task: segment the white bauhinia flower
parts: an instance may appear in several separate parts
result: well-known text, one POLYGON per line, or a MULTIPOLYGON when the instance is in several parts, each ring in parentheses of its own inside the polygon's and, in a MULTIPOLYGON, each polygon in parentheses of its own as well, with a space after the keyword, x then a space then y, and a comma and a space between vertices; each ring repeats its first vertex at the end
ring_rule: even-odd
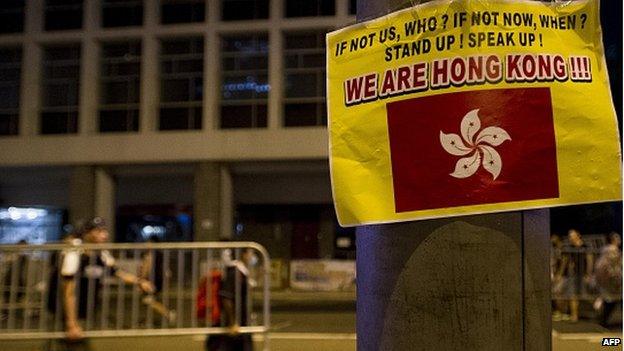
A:
POLYGON ((481 164, 486 171, 492 174, 494 180, 499 176, 502 169, 502 161, 499 153, 493 148, 500 145, 505 141, 512 139, 505 130, 499 127, 487 127, 480 131, 481 127, 481 123, 478 115, 479 109, 474 109, 467 113, 463 118, 460 124, 461 137, 452 133, 446 134, 440 130, 440 142, 445 151, 454 156, 468 156, 459 159, 456 164, 455 169, 450 175, 457 178, 466 178, 472 176, 478 169, 481 164))

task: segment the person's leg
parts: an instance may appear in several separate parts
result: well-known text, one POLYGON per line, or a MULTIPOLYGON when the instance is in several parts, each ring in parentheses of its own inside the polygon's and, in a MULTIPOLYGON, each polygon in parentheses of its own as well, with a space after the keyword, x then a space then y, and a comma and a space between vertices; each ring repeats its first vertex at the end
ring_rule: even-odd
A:
POLYGON ((582 275, 578 274, 572 279, 573 283, 572 285, 573 289, 571 298, 570 303, 570 321, 574 322, 578 321, 579 317, 579 297, 583 295, 584 290, 583 286, 584 284, 582 275))
POLYGON ((83 339, 81 340, 72 341, 66 340, 59 340, 58 344, 59 348, 59 350, 66 351, 91 351, 91 347, 88 339, 83 339))
POLYGON ((609 318, 616 304, 615 302, 609 302, 605 301, 603 304, 603 309, 600 320, 600 325, 604 327, 608 327, 609 318))
POLYGON ((156 312, 162 317, 166 319, 170 323, 175 323, 176 315, 174 311, 166 308, 161 302, 157 301, 155 295, 147 295, 141 300, 144 304, 156 312))
POLYGON ((226 335, 211 335, 207 337, 205 345, 207 351, 227 351, 231 349, 236 350, 229 346, 228 339, 229 337, 226 335))
POLYGON ((247 351, 252 351, 253 349, 253 342, 252 335, 250 334, 245 334, 244 336, 243 334, 244 342, 244 350, 247 351))
POLYGON ((578 321, 578 312, 579 302, 577 297, 574 297, 570 299, 570 320, 574 322, 578 321))
POLYGON ((250 334, 238 334, 238 335, 230 337, 230 345, 228 350, 237 351, 252 351, 253 347, 252 343, 251 336, 250 334))
POLYGON ((42 348, 42 351, 55 351, 56 349, 55 345, 58 344, 58 341, 54 339, 47 339, 44 344, 42 348))

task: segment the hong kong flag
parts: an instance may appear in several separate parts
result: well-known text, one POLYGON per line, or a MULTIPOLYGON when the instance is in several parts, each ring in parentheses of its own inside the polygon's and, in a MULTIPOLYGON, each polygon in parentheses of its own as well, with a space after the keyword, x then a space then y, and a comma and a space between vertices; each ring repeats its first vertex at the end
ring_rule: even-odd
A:
POLYGON ((550 90, 546 88, 521 88, 471 91, 437 95, 394 102, 387 104, 387 111, 395 203, 396 212, 537 199, 557 198, 559 194, 555 141, 550 90))

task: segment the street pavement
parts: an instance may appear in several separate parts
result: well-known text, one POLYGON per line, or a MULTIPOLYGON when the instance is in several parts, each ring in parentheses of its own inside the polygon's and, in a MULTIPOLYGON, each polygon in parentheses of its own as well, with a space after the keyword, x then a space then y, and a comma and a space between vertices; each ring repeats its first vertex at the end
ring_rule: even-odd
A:
MULTIPOLYGON (((281 351, 349 351, 356 350, 355 334, 275 332, 270 334, 270 350, 281 351)), ((185 336, 181 337, 150 337, 104 338, 92 340, 93 351, 134 351, 139 350, 162 351, 180 350, 197 351, 203 350, 205 337, 201 336, 185 336)), ((553 351, 589 351, 622 350, 621 345, 617 347, 606 347, 601 345, 602 339, 606 337, 622 337, 621 333, 610 332, 606 333, 586 333, 560 334, 553 332, 553 351)), ((44 350, 42 342, 26 341, 18 342, 0 342, 0 350, 15 351, 40 351, 44 350)), ((262 350, 263 338, 259 336, 254 338, 255 350, 262 350)))
MULTIPOLYGON (((351 351, 356 349, 355 320, 355 305, 352 299, 339 299, 333 302, 315 303, 309 299, 304 303, 286 298, 273 304, 271 316, 270 350, 277 351, 351 351)), ((577 323, 553 322, 553 351, 575 351, 622 350, 622 347, 602 347, 601 342, 604 337, 622 337, 621 330, 607 330, 594 323, 585 321, 577 323)), ((134 351, 138 350, 161 351, 199 351, 204 349, 205 336, 193 336, 98 338, 92 340, 92 351, 134 351)), ((26 341, 12 342, 0 341, 0 351, 42 351, 45 343, 41 341, 26 341)), ((261 334, 254 336, 255 350, 262 350, 264 338, 261 334)))

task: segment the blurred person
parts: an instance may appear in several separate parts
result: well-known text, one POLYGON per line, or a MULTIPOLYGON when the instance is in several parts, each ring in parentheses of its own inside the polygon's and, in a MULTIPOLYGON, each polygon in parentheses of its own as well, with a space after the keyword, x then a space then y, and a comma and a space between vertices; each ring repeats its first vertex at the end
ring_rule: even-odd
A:
MULTIPOLYGON (((67 345, 74 345, 81 344, 80 349, 88 349, 87 343, 85 342, 80 320, 85 319, 87 314, 89 278, 94 279, 96 288, 94 292, 94 301, 98 301, 99 288, 106 270, 110 269, 115 277, 128 284, 134 284, 143 291, 149 293, 154 291, 153 285, 148 281, 117 268, 114 257, 106 250, 95 252, 87 250, 82 250, 77 247, 67 251, 63 254, 60 273, 62 278, 61 288, 67 345), (92 255, 97 255, 94 259, 92 255)), ((87 243, 92 244, 101 244, 108 241, 109 234, 104 222, 101 218, 97 217, 84 224, 80 231, 74 235, 73 244, 87 243)))
POLYGON ((574 322, 578 321, 578 317, 579 297, 584 294, 591 280, 593 271, 593 256, 588 250, 587 245, 583 242, 582 237, 579 231, 575 229, 568 230, 569 250, 563 252, 561 266, 558 279, 564 279, 564 292, 569 302, 570 320, 574 322))
POLYGON ((553 233, 550 238, 551 247, 550 256, 550 263, 551 271, 550 269, 551 279, 554 279, 555 274, 561 260, 561 250, 563 246, 563 242, 558 234, 553 233))
MULTIPOLYGON (((197 319, 208 321, 208 309, 210 312, 210 316, 209 325, 213 327, 219 327, 221 324, 221 311, 222 307, 219 292, 221 291, 221 287, 223 275, 221 267, 207 267, 207 272, 200 280, 197 292, 196 301, 197 309, 196 307, 197 319)), ((223 250, 221 257, 221 263, 225 266, 227 261, 231 260, 231 256, 229 250, 223 250)))
MULTIPOLYGON (((15 295, 16 301, 21 300, 25 294, 27 278, 27 265, 28 257, 26 253, 22 251, 23 252, 12 252, 9 256, 7 260, 3 263, 5 267, 4 286, 7 287, 13 287, 15 290, 15 295)), ((10 290, 4 290, 5 303, 9 301, 10 297, 10 290)), ((16 244, 22 246, 27 246, 28 242, 22 239, 16 244)))
POLYGON ((563 295, 564 281, 562 275, 556 273, 560 271, 562 264, 562 254, 563 242, 561 238, 558 234, 553 233, 550 238, 551 243, 550 258, 550 267, 551 287, 553 302, 553 320, 556 321, 564 320, 570 317, 564 313, 565 309, 565 302, 559 298, 563 295))
POLYGON ((594 304, 594 308, 598 310, 602 309, 600 320, 600 324, 606 328, 611 314, 622 294, 622 256, 620 247, 621 241, 619 234, 613 232, 608 235, 608 244, 603 247, 599 258, 596 263, 596 279, 600 292, 600 296, 594 304))
MULTIPOLYGON (((148 249, 141 254, 141 260, 139 278, 151 282, 153 286, 153 292, 143 292, 143 297, 142 302, 146 305, 151 308, 170 323, 175 323, 176 315, 175 311, 167 309, 163 304, 156 299, 158 295, 162 290, 164 278, 166 273, 164 265, 164 261, 162 252, 151 249, 148 249)), ((156 243, 160 242, 160 238, 155 235, 151 235, 146 242, 150 243, 156 243)))
MULTIPOLYGON (((5 308, 15 308, 14 306, 10 306, 11 303, 23 303, 26 295, 28 272, 28 255, 24 252, 17 251, 15 252, 11 252, 2 260, 3 281, 4 291, 0 299, 4 299, 2 305, 5 308)), ((0 310, 0 321, 5 320, 8 313, 8 309, 6 310, 0 310)), ((16 244, 22 246, 27 246, 28 244, 26 240, 22 239, 16 244)), ((0 271, 0 277, 2 274, 0 271)))
POLYGON ((219 296, 221 303, 223 319, 229 331, 229 335, 214 335, 207 338, 206 347, 207 351, 253 351, 252 334, 240 334, 239 330, 241 326, 246 326, 250 325, 249 304, 249 298, 250 288, 255 287, 255 281, 251 278, 249 268, 257 263, 257 257, 251 249, 244 249, 241 253, 241 259, 239 260, 227 256, 227 252, 232 252, 225 249, 224 262, 225 266, 219 296))

